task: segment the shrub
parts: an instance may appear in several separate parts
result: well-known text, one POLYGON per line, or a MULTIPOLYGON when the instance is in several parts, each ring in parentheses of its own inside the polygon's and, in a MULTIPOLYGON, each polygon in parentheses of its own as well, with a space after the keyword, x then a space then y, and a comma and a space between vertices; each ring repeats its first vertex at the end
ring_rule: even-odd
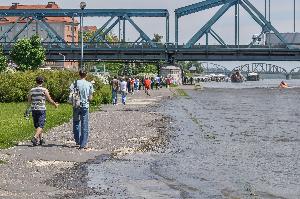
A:
MULTIPOLYGON (((25 71, 27 72, 6 73, 0 74, 0 102, 23 102, 27 100, 27 96, 30 89, 35 86, 35 78, 38 76, 43 76, 45 79, 44 87, 48 89, 52 98, 56 101, 62 103, 66 102, 69 94, 69 87, 71 83, 78 79, 78 73, 70 71, 25 71)), ((110 101, 111 95, 109 91, 106 87, 96 76, 88 75, 87 80, 91 81, 92 79, 94 82, 94 90, 95 88, 94 99, 91 105, 98 105, 102 103, 109 103, 110 101)))

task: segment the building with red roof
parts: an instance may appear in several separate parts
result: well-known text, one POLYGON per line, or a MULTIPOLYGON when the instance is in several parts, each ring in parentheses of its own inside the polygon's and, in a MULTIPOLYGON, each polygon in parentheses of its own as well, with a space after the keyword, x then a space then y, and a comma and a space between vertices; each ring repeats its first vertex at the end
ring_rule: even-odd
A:
MULTIPOLYGON (((78 42, 79 24, 77 20, 73 20, 71 17, 46 17, 45 21, 64 41, 69 42, 78 42), (72 30, 74 26, 74 34, 72 30)), ((1 16, 0 19, 0 36, 7 32, 5 36, 0 41, 1 42, 8 42, 12 40, 22 29, 26 24, 30 22, 30 18, 25 18, 19 19, 19 17, 5 17, 1 16), (13 26, 14 26, 8 33, 7 31, 13 26), (15 23, 18 21, 17 25, 15 23)), ((53 41, 48 32, 44 29, 45 27, 40 25, 39 23, 34 20, 18 35, 18 38, 27 38, 33 35, 38 34, 44 43, 53 41)), ((9 6, 1 6, 0 4, 0 9, 7 9, 11 10, 18 9, 60 9, 59 5, 54 2, 49 2, 45 5, 25 5, 18 3, 13 3, 9 6)), ((60 67, 69 68, 73 68, 78 66, 78 62, 63 62, 57 63, 47 63, 47 65, 54 65, 60 67)), ((64 56, 62 54, 62 61, 64 60, 64 56)))

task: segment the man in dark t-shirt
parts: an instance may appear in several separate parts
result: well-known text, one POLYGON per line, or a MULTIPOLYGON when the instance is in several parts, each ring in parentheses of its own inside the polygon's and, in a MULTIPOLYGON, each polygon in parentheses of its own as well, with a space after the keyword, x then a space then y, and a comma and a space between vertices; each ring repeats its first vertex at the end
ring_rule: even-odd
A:
POLYGON ((119 81, 116 76, 115 76, 113 80, 111 81, 112 95, 112 101, 113 105, 116 105, 117 103, 117 93, 119 89, 119 81))

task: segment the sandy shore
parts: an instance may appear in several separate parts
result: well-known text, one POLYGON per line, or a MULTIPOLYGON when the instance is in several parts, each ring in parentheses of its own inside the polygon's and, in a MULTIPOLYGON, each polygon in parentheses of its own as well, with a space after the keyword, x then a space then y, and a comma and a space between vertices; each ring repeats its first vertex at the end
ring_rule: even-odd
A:
POLYGON ((165 131, 170 120, 155 110, 161 100, 170 98, 173 94, 169 89, 164 88, 157 91, 153 91, 150 97, 145 95, 143 91, 128 96, 128 102, 126 106, 120 104, 116 106, 108 105, 103 106, 101 111, 95 112, 90 115, 90 129, 89 146, 93 149, 90 151, 81 151, 75 148, 72 133, 72 121, 49 131, 46 136, 46 145, 42 146, 32 147, 29 141, 21 143, 17 146, 4 150, 0 150, 0 159, 6 163, 0 165, 0 198, 10 199, 27 198, 80 198, 80 195, 88 195, 94 191, 88 189, 85 185, 86 181, 84 172, 80 171, 81 165, 101 157, 105 158, 113 156, 120 156, 138 151, 143 151, 152 150, 166 142, 167 137, 165 131))

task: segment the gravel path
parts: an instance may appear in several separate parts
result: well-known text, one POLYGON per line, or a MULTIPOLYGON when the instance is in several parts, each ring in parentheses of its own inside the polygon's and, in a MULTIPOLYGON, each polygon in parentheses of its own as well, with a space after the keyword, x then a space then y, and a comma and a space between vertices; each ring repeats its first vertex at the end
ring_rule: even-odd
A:
POLYGON ((79 190, 84 194, 91 191, 83 187, 86 180, 83 173, 78 171, 79 166, 89 161, 93 161, 96 157, 119 156, 137 151, 142 151, 151 150, 158 145, 164 144, 165 140, 165 128, 170 120, 154 110, 159 106, 159 101, 170 98, 173 94, 169 89, 164 88, 157 91, 153 91, 150 97, 145 95, 143 91, 137 92, 133 95, 128 95, 128 102, 125 106, 121 104, 116 106, 108 105, 103 106, 101 111, 91 113, 90 118, 90 129, 89 146, 93 149, 89 151, 83 151, 76 149, 72 134, 72 121, 49 131, 46 136, 46 145, 42 146, 32 147, 29 141, 21 143, 17 146, 9 149, 0 150, 0 158, 4 163, 0 165, 0 198, 8 199, 57 198, 74 198, 79 190))

